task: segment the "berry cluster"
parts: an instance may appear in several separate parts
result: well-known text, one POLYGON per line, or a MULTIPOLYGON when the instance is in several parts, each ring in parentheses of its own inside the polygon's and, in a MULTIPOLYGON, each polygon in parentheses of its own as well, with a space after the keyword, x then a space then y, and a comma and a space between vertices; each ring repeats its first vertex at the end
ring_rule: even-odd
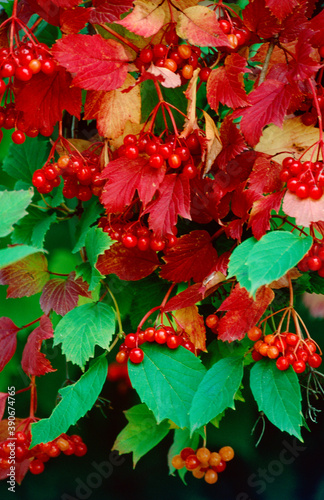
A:
POLYGON ((209 484, 213 484, 217 482, 219 473, 224 471, 228 461, 232 460, 234 456, 234 452, 233 448, 229 446, 225 446, 220 449, 219 452, 211 452, 207 447, 201 447, 195 451, 189 447, 184 448, 179 455, 175 455, 172 460, 172 466, 178 470, 185 467, 187 470, 192 471, 193 476, 199 479, 204 477, 204 480, 209 484))
POLYGON ((308 161, 302 163, 298 160, 296 160, 292 157, 286 157, 282 164, 283 168, 280 175, 280 179, 284 182, 287 182, 287 189, 301 199, 310 198, 314 200, 319 200, 323 194, 324 180, 323 161, 318 161, 314 162, 308 161))
MULTIPOLYGON (((26 42, 19 42, 19 45, 12 49, 6 47, 0 49, 0 97, 8 91, 7 96, 11 99, 11 94, 19 82, 22 83, 29 81, 36 74, 41 72, 47 75, 53 74, 56 70, 56 64, 49 53, 49 49, 46 44, 28 41, 26 42), (8 80, 7 84, 5 80, 8 80)), ((31 137, 35 137, 40 133, 46 136, 51 135, 52 131, 44 128, 38 131, 37 129, 28 129, 24 123, 23 114, 16 111, 13 103, 9 102, 4 107, 0 109, 0 126, 9 130, 13 128, 17 129, 12 133, 12 140, 17 144, 22 144, 25 140, 25 135, 31 137)), ((1 130, 0 141, 2 138, 2 132, 1 130)))
POLYGON ((111 382, 117 382, 117 389, 119 393, 126 393, 132 386, 129 378, 127 362, 121 363, 114 362, 110 363, 108 368, 107 379, 111 382))
POLYGON ((217 329, 219 321, 219 317, 215 314, 212 314, 208 316, 205 321, 207 327, 211 329, 213 333, 217 334, 217 329))
POLYGON ((303 272, 312 271, 316 271, 320 277, 324 277, 324 243, 315 242, 309 251, 299 263, 298 265, 298 269, 303 272))
POLYGON ((146 342, 155 342, 159 344, 166 344, 169 349, 175 349, 181 345, 188 350, 195 354, 196 350, 194 344, 186 338, 184 332, 180 335, 171 327, 162 325, 160 328, 149 327, 142 331, 126 335, 124 342, 120 345, 119 350, 116 356, 116 361, 119 363, 125 363, 129 357, 132 363, 137 364, 142 362, 144 358, 144 352, 139 346, 146 342))
POLYGON ((6 470, 15 462, 19 463, 25 460, 30 460, 29 469, 32 474, 41 474, 44 470, 44 463, 50 459, 59 456, 62 451, 66 455, 75 455, 80 457, 86 454, 87 447, 79 435, 68 436, 62 433, 58 438, 50 442, 37 445, 30 449, 31 436, 29 432, 16 431, 14 438, 8 438, 0 443, 0 469, 6 470))
MULTIPOLYGON (((318 114, 314 100, 313 96, 304 101, 299 109, 305 112, 301 116, 302 123, 306 126, 312 126, 316 125, 318 118, 318 114)), ((317 85, 316 91, 317 95, 317 102, 322 113, 324 112, 324 90, 321 85, 317 85)))
POLYGON ((312 368, 318 368, 322 361, 321 355, 316 353, 317 348, 315 343, 310 339, 305 340, 300 338, 297 334, 292 333, 270 334, 262 336, 262 330, 255 326, 248 331, 248 338, 255 342, 252 353, 252 357, 256 362, 266 357, 273 359, 277 359, 276 364, 277 368, 282 371, 287 370, 291 364, 295 373, 303 373, 306 369, 306 363, 312 368))
POLYGON ((239 17, 231 18, 228 14, 227 17, 220 17, 218 20, 220 27, 224 34, 226 34, 229 41, 231 45, 233 50, 239 48, 249 41, 251 36, 251 32, 245 27, 239 17))
POLYGON ((199 163, 201 152, 201 147, 197 132, 194 132, 185 139, 180 139, 174 135, 168 135, 164 141, 160 138, 148 133, 141 134, 138 138, 132 134, 126 135, 123 140, 124 144, 118 148, 117 153, 118 157, 125 157, 132 160, 137 159, 141 154, 149 156, 149 166, 156 169, 165 168, 171 171, 181 172, 190 179, 196 177, 197 173, 197 168, 195 163, 199 163))
POLYGON ((154 251, 161 251, 166 250, 174 246, 177 241, 176 235, 172 234, 168 234, 165 238, 159 238, 150 230, 147 227, 136 221, 125 224, 117 223, 109 223, 108 219, 103 217, 99 222, 99 227, 102 227, 104 232, 107 232, 111 238, 120 242, 127 248, 133 248, 137 247, 139 250, 144 251, 151 249, 154 251))
POLYGON ((88 201, 93 195, 100 196, 105 181, 100 179, 100 169, 98 159, 98 155, 90 151, 86 151, 81 154, 75 153, 60 156, 57 162, 48 160, 42 168, 35 171, 32 178, 32 183, 37 189, 39 193, 45 194, 50 193, 53 189, 59 185, 61 181, 60 176, 64 179, 63 195, 69 199, 76 198, 82 201, 88 201))

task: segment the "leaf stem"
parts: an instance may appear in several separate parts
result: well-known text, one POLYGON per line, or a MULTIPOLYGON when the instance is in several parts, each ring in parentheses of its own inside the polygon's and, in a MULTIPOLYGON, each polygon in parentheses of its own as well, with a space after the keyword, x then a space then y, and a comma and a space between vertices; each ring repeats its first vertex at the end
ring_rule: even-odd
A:
POLYGON ((107 26, 103 24, 99 24, 99 26, 115 37, 122 42, 128 46, 132 49, 137 53, 141 52, 140 51, 140 49, 131 42, 107 26))
POLYGON ((264 82, 269 65, 272 53, 274 49, 275 45, 274 41, 271 41, 270 45, 269 45, 268 49, 262 69, 260 74, 258 86, 259 86, 264 82))
POLYGON ((22 326, 22 327, 19 328, 19 331, 29 327, 30 326, 40 321, 41 317, 38 318, 27 324, 22 326))
POLYGON ((122 334, 124 334, 123 326, 122 325, 121 316, 118 304, 116 299, 114 295, 111 291, 108 285, 105 283, 106 288, 109 294, 110 295, 115 307, 116 315, 119 328, 119 335, 122 334))
POLYGON ((31 384, 30 388, 31 388, 30 408, 30 418, 34 418, 35 414, 34 416, 37 406, 37 399, 36 384, 35 380, 36 378, 35 376, 31 376, 31 384))

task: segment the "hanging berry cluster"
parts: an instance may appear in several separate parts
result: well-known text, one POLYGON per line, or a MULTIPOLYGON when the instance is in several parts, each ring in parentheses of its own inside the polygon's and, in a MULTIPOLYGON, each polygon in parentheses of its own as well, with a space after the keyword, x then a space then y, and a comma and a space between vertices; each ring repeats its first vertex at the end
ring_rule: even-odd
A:
POLYGON ((309 251, 302 260, 298 263, 298 269, 303 272, 312 271, 316 271, 320 277, 324 277, 324 243, 320 242, 315 242, 309 251))
POLYGON ((195 451, 189 447, 183 448, 179 455, 175 455, 172 459, 172 466, 178 470, 185 467, 188 471, 191 471, 194 477, 199 479, 203 478, 209 484, 213 484, 217 482, 219 473, 224 471, 228 461, 232 460, 234 456, 234 451, 232 447, 228 446, 224 446, 217 452, 211 452, 207 447, 201 447, 195 451))
POLYGON ((5 470, 9 469, 11 464, 16 462, 20 463, 26 460, 30 460, 29 469, 32 474, 39 474, 43 472, 45 467, 44 464, 51 458, 58 457, 62 453, 66 455, 74 455, 79 457, 84 456, 87 452, 87 446, 79 435, 70 435, 62 434, 54 440, 50 442, 40 444, 29 449, 31 438, 30 432, 17 431, 13 438, 8 438, 0 443, 0 469, 5 470))
POLYGON ((302 162, 291 157, 286 157, 283 161, 283 170, 281 171, 280 178, 283 182, 287 182, 287 187, 290 192, 295 194, 298 198, 303 199, 310 198, 314 200, 318 200, 323 196, 324 179, 323 162, 321 161, 312 162, 310 161, 302 162))

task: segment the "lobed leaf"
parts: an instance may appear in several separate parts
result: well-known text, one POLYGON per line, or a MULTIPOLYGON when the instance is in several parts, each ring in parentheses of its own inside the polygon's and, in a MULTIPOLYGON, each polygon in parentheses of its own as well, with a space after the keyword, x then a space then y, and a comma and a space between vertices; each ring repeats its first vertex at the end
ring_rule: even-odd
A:
POLYGON ((53 327, 50 319, 46 315, 42 315, 39 326, 30 333, 23 351, 21 365, 25 373, 29 376, 40 376, 55 371, 52 367, 50 361, 46 358, 44 354, 40 352, 42 341, 53 337, 53 327))
POLYGON ((63 316, 76 307, 77 308, 79 296, 91 298, 91 294, 88 290, 88 284, 83 281, 81 277, 77 278, 76 279, 75 272, 69 274, 68 279, 54 278, 49 280, 44 286, 40 300, 40 305, 45 314, 49 314, 51 310, 55 311, 59 315, 63 316))
POLYGON ((1 317, 0 320, 0 371, 2 371, 5 366, 10 360, 14 354, 16 349, 17 344, 17 340, 16 336, 19 329, 13 322, 10 318, 6 317, 1 317))
MULTIPOLYGON (((28 297, 40 292, 49 279, 49 275, 47 267, 47 260, 43 254, 38 251, 8 266, 4 267, 0 270, 0 284, 5 285, 9 285, 7 291, 7 298, 11 298, 28 297)), ((24 247, 26 249, 29 247, 24 247)))
POLYGON ((25 191, 9 191, 5 190, 0 192, 0 237, 8 236, 13 230, 12 224, 15 224, 27 214, 26 210, 25 210, 30 203, 33 196, 33 190, 25 191))

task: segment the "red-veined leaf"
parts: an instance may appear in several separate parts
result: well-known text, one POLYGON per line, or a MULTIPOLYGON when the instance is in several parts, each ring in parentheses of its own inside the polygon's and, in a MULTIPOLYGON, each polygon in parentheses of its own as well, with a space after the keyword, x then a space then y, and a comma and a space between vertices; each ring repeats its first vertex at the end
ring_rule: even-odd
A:
POLYGON ((74 35, 69 35, 57 41, 52 50, 53 55, 59 63, 74 75, 73 84, 82 88, 89 90, 103 90, 107 91, 117 89, 121 87, 125 80, 128 72, 128 63, 133 59, 127 48, 117 41, 110 39, 106 40, 99 35, 86 35, 76 34, 74 35))
POLYGON ((312 30, 307 29, 302 31, 299 36, 295 49, 295 58, 290 62, 289 67, 291 69, 290 74, 293 79, 297 82, 311 77, 320 68, 319 61, 315 61, 310 55, 313 49, 311 44, 309 40, 313 34, 312 30))
POLYGON ((43 315, 40 320, 39 326, 32 331, 29 335, 23 352, 21 366, 25 373, 30 376, 39 376, 44 375, 47 373, 55 371, 52 367, 50 361, 46 358, 44 354, 40 352, 42 341, 53 337, 53 327, 51 321, 47 316, 43 315))
POLYGON ((92 10, 91 8, 76 7, 73 9, 63 10, 60 15, 60 27, 61 31, 65 34, 75 34, 79 32, 89 22, 89 18, 92 10))
POLYGON ((2 420, 6 407, 6 403, 8 395, 8 393, 2 393, 1 391, 0 396, 0 421, 2 420))
POLYGON ((270 228, 270 214, 272 210, 279 211, 284 192, 275 192, 254 202, 250 215, 249 221, 249 225, 252 229, 253 234, 256 239, 260 239, 270 228))
POLYGON ((274 293, 268 286, 263 286, 257 291, 255 301, 249 294, 245 288, 241 288, 238 283, 231 293, 219 307, 218 311, 227 311, 225 315, 221 319, 218 324, 218 338, 223 341, 231 342, 235 340, 241 340, 250 328, 256 325, 256 324, 264 313, 269 305, 274 300, 274 293))
POLYGON ((200 291, 201 287, 201 283, 196 283, 188 287, 187 289, 173 297, 169 300, 163 310, 163 311, 168 312, 174 311, 192 306, 203 299, 203 295, 200 291))
MULTIPOLYGON (((60 8, 69 9, 71 9, 81 3, 80 0, 51 0, 51 2, 55 5, 60 8)), ((45 8, 48 3, 48 0, 37 0, 38 4, 43 8, 45 8)))
POLYGON ((120 19, 121 14, 125 13, 132 8, 133 2, 132 0, 93 0, 92 3, 94 9, 91 13, 90 18, 90 22, 93 23, 103 24, 104 23, 112 23, 120 19))
POLYGON ((281 27, 280 23, 265 4, 265 0, 251 0, 244 9, 242 13, 243 17, 244 25, 252 32, 256 34, 262 38, 271 38, 280 31, 281 27))
POLYGON ((296 0, 280 0, 280 3, 276 0, 265 0, 266 5, 271 11, 274 16, 281 21, 289 14, 293 11, 294 8, 298 5, 298 1, 296 0))
POLYGON ((177 320, 177 324, 185 331, 190 340, 195 346, 195 348, 206 352, 206 330, 203 316, 199 314, 197 305, 193 305, 179 310, 178 310, 173 314, 177 320))
POLYGON ((213 47, 230 47, 230 43, 227 37, 223 32, 220 26, 214 11, 204 6, 194 6, 185 9, 180 15, 177 27, 177 32, 180 37, 187 39, 189 43, 195 45, 213 47))
POLYGON ((58 314, 62 316, 77 306, 79 296, 87 297, 91 298, 91 292, 88 291, 88 284, 83 281, 81 277, 75 279, 75 272, 71 272, 66 280, 59 278, 54 278, 50 280, 45 284, 40 300, 40 305, 45 314, 49 314, 52 309, 58 314))
POLYGON ((192 279, 196 282, 201 282, 209 273, 217 261, 217 253, 211 242, 211 238, 208 232, 203 230, 196 230, 179 238, 175 246, 166 253, 163 258, 166 264, 161 268, 160 277, 177 283, 182 282, 186 282, 192 279))
POLYGON ((7 291, 7 298, 13 298, 28 297, 40 292, 49 278, 47 267, 47 261, 45 257, 42 253, 35 253, 9 266, 5 267, 0 270, 0 284, 5 285, 9 285, 7 291))
MULTIPOLYGON (((59 26, 60 22, 60 14, 62 10, 55 4, 53 0, 40 0, 40 2, 37 0, 27 0, 27 10, 28 6, 32 11, 32 15, 35 13, 42 18, 48 23, 55 26, 59 26)), ((21 13, 24 17, 27 16, 25 9, 21 8, 21 13)), ((19 6, 22 2, 19 2, 19 6)))
POLYGON ((121 279, 127 281, 136 281, 146 277, 159 267, 160 263, 156 253, 151 250, 148 250, 144 252, 138 249, 137 247, 129 249, 124 247, 123 243, 116 243, 102 255, 99 255, 96 267, 99 272, 104 275, 115 274, 121 279))
POLYGON ((248 180, 249 186, 249 190, 254 192, 255 194, 260 195, 280 190, 282 188, 283 184, 279 177, 282 167, 279 163, 275 162, 270 155, 263 154, 259 154, 253 166, 253 168, 248 180))
POLYGON ((2 371, 4 367, 10 360, 14 354, 16 349, 17 341, 16 335, 19 329, 13 322, 10 318, 6 317, 1 317, 0 320, 0 371, 2 371))
POLYGON ((248 148, 241 133, 240 132, 237 126, 233 121, 232 117, 230 115, 226 116, 221 125, 220 132, 220 136, 223 147, 222 150, 216 159, 216 164, 220 169, 224 170, 230 160, 231 160, 237 156, 242 152, 248 148))

